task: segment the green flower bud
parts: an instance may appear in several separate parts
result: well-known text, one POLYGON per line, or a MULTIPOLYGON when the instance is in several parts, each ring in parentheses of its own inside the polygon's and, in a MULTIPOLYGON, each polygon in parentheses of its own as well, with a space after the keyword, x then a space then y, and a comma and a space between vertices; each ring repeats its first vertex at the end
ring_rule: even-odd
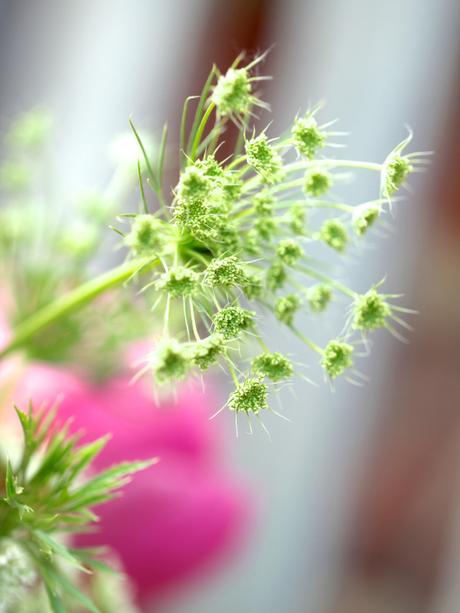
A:
POLYGON ((290 239, 286 239, 279 242, 277 248, 276 253, 282 262, 289 266, 293 266, 304 254, 302 247, 295 241, 290 239))
POLYGON ((267 217, 259 217, 254 224, 254 228, 262 240, 269 242, 274 236, 277 230, 277 225, 274 219, 267 217))
POLYGON ((351 356, 353 351, 353 347, 346 343, 336 340, 331 340, 324 350, 323 358, 321 363, 323 368, 331 379, 333 379, 342 374, 344 371, 352 366, 352 360, 351 356))
POLYGON ((353 226, 357 235, 362 236, 375 222, 379 216, 381 211, 380 206, 376 204, 366 204, 366 205, 357 207, 353 213, 353 226))
POLYGON ((275 304, 275 315, 278 320, 290 326, 293 323, 294 317, 301 305, 301 302, 298 296, 294 294, 288 294, 288 295, 278 298, 275 304))
POLYGON ((195 344, 192 349, 192 362, 203 371, 207 370, 211 366, 217 363, 218 359, 223 353, 225 349, 225 341, 223 336, 219 334, 213 334, 206 339, 195 344))
POLYGON ((296 118, 293 125, 291 133, 293 135, 295 147, 299 153, 305 156, 309 159, 313 159, 318 149, 324 147, 325 141, 325 136, 320 130, 315 119, 312 115, 308 115, 305 117, 296 118))
POLYGON ((211 98, 212 102, 215 104, 219 115, 223 117, 245 115, 249 112, 254 100, 252 93, 249 71, 245 68, 229 68, 225 75, 220 76, 214 89, 211 98))
POLYGON ((255 214, 262 217, 269 217, 273 215, 273 211, 275 200, 273 196, 267 191, 261 191, 254 196, 252 200, 252 204, 254 207, 255 214))
POLYGON ((293 233, 297 235, 305 235, 305 228, 306 218, 305 207, 300 203, 294 203, 290 208, 288 214, 289 226, 293 233))
POLYGON ((155 288, 160 291, 165 291, 172 297, 184 297, 192 295, 198 289, 200 278, 199 274, 187 267, 183 266, 174 266, 160 276, 160 278, 155 284, 155 288))
POLYGON ((331 176, 327 171, 325 171, 314 169, 306 171, 305 176, 304 189, 306 194, 314 197, 318 197, 326 193, 330 188, 332 183, 331 176))
POLYGON ((154 256, 160 253, 167 239, 167 235, 165 231, 169 230, 169 225, 151 215, 145 214, 135 216, 130 233, 124 239, 125 243, 132 251, 135 255, 142 256, 154 256))
POLYGON ((272 184, 279 182, 284 176, 282 161, 281 157, 273 147, 268 142, 268 138, 264 132, 253 139, 246 141, 245 146, 247 163, 255 169, 257 173, 261 176, 265 183, 272 184))
POLYGON ((179 343, 176 340, 172 339, 165 342, 160 346, 155 354, 152 364, 155 382, 159 385, 182 380, 186 378, 192 365, 190 351, 188 347, 179 343))
POLYGON ((319 237, 325 244, 334 249, 340 253, 344 252, 347 245, 348 239, 347 231, 343 223, 337 219, 331 219, 324 222, 320 230, 319 237))
POLYGON ((241 412, 257 414, 262 410, 268 408, 267 398, 268 390, 267 385, 263 382, 263 378, 259 377, 249 377, 242 382, 230 396, 228 402, 229 409, 235 412, 241 412))
POLYGON ((284 283, 286 282, 287 276, 286 271, 282 263, 276 260, 267 270, 266 277, 266 283, 268 290, 275 291, 283 287, 284 283))
POLYGON ((229 287, 233 285, 243 285, 247 279, 245 265, 235 255, 222 258, 216 258, 211 261, 205 273, 205 279, 208 284, 212 286, 220 286, 229 287))
POLYGON ((391 307, 377 291, 375 288, 371 288, 366 294, 357 297, 355 301, 354 309, 353 328, 364 331, 368 331, 385 326, 387 317, 391 316, 391 307))
POLYGON ((216 331, 223 335, 226 340, 232 339, 238 337, 240 333, 251 328, 252 326, 255 313, 237 306, 228 306, 217 312, 214 316, 213 321, 216 331))
POLYGON ((279 352, 269 353, 271 352, 265 352, 255 358, 252 363, 252 369, 254 373, 267 377, 274 382, 277 382, 291 377, 293 373, 293 366, 290 360, 279 352))
POLYGON ((307 293, 307 299, 310 307, 312 311, 317 313, 322 312, 326 309, 332 298, 332 292, 330 287, 326 285, 320 284, 309 289, 307 293))
POLYGON ((250 300, 259 299, 263 294, 263 284, 260 275, 253 273, 248 273, 244 284, 243 289, 245 296, 250 300))
POLYGON ((399 155, 394 155, 385 165, 383 184, 384 186, 383 190, 385 197, 390 197, 396 193, 402 186, 409 173, 413 171, 414 168, 407 158, 399 155))

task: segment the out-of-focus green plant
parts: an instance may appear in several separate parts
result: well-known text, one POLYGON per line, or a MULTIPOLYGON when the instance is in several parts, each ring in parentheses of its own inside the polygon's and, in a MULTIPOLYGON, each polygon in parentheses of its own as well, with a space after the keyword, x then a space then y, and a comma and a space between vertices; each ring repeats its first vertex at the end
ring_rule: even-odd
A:
POLYGON ((55 425, 55 410, 37 412, 34 416, 31 406, 28 413, 16 409, 22 428, 24 440, 21 456, 18 462, 6 461, 2 470, 4 477, 0 489, 0 599, 6 611, 22 598, 27 589, 42 581, 46 590, 51 610, 60 613, 67 610, 65 603, 75 601, 90 611, 100 611, 86 594, 76 586, 71 573, 79 572, 89 574, 94 570, 108 569, 98 557, 102 552, 75 548, 66 546, 65 535, 84 532, 97 520, 93 507, 112 499, 120 488, 129 481, 129 475, 150 465, 155 461, 123 463, 89 477, 85 476, 93 460, 107 442, 107 437, 88 444, 79 445, 79 436, 69 436, 66 424, 59 431, 55 425))

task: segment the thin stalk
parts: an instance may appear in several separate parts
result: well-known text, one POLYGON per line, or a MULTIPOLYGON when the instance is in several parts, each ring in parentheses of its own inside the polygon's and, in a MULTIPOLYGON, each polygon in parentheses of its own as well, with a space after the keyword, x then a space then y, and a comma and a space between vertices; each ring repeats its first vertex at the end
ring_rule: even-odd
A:
POLYGON ((152 260, 148 258, 141 258, 121 265, 90 280, 45 306, 17 326, 9 342, 0 352, 0 359, 25 345, 36 334, 51 324, 69 314, 78 310, 106 291, 120 285, 146 266, 152 266, 157 264, 158 260, 152 260))

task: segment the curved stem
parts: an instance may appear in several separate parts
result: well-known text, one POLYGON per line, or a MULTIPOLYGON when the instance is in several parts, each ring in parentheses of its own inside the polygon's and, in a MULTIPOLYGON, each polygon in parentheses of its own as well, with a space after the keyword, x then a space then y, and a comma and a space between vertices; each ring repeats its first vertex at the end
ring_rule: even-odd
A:
POLYGON ((197 151, 202 135, 207 123, 210 116, 215 107, 215 105, 212 101, 207 108, 205 112, 199 125, 193 141, 191 150, 190 155, 191 160, 194 162, 197 151))
POLYGON ((159 261, 148 258, 141 258, 125 263, 86 282, 64 295, 59 297, 39 310, 19 325, 13 332, 12 338, 0 351, 0 359, 23 346, 37 333, 64 316, 78 310, 98 296, 108 290, 121 284, 146 266, 154 265, 159 261))

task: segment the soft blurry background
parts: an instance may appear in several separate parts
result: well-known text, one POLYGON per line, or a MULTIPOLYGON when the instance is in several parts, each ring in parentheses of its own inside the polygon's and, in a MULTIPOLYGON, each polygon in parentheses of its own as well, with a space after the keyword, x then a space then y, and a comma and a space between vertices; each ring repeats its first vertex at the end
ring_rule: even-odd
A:
MULTIPOLYGON (((293 424, 273 420, 269 425, 274 440, 270 445, 263 436, 230 438, 233 458, 258 497, 258 516, 243 551, 227 564, 170 593, 154 608, 162 613, 280 613, 424 613, 458 613, 460 604, 460 130, 460 2, 454 0, 100 0, 0 0, 0 127, 4 127, 15 114, 38 105, 51 109, 56 118, 57 134, 52 162, 60 178, 53 197, 56 208, 63 195, 86 186, 100 188, 108 178, 106 143, 126 128, 128 115, 157 135, 165 119, 176 130, 184 96, 198 92, 212 62, 224 70, 241 49, 254 53, 276 43, 263 69, 275 79, 264 90, 274 112, 275 128, 283 130, 298 111, 319 100, 328 102, 322 117, 340 119, 340 129, 348 130, 349 157, 379 161, 405 136, 405 123, 415 130, 414 149, 435 150, 430 169, 412 180, 414 191, 399 209, 390 234, 384 242, 374 238, 360 260, 348 260, 349 282, 359 291, 387 273, 389 291, 405 290, 406 304, 420 311, 408 346, 382 335, 365 367, 371 382, 362 390, 340 383, 334 394, 325 386, 315 388, 299 380, 296 399, 283 398, 293 424)), ((351 199, 358 201, 375 193, 375 184, 365 176, 350 188, 351 199)), ((297 351, 299 346, 274 333, 280 346, 297 351)))

